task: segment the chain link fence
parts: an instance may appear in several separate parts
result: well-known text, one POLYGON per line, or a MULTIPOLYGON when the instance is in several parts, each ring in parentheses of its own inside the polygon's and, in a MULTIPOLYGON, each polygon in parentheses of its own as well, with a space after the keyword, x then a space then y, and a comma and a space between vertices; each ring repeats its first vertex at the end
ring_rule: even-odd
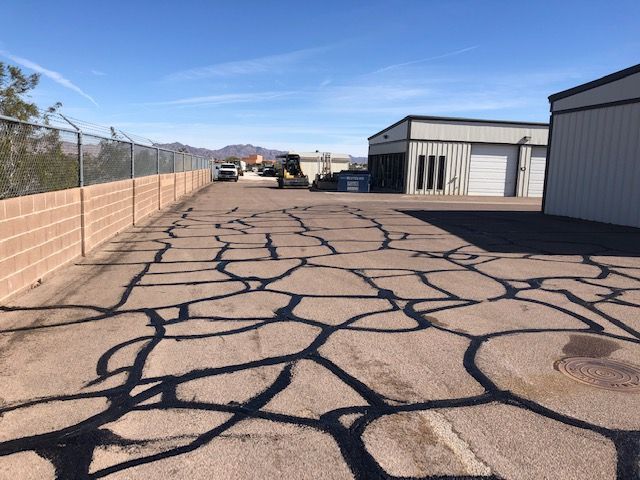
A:
POLYGON ((78 135, 72 132, 47 128, 36 124, 0 122, 0 198, 4 198, 69 188, 79 185, 79 162, 78 135))
POLYGON ((91 185, 122 180, 131 178, 131 144, 117 140, 108 139, 89 135, 83 135, 82 141, 83 161, 83 175, 84 185, 91 185))
POLYGON ((163 174, 168 173, 172 173, 174 170, 174 152, 165 150, 159 150, 159 173, 163 174))
POLYGON ((180 153, 176 153, 175 156, 175 172, 183 172, 184 170, 184 154, 180 153))
POLYGON ((134 171, 135 177, 142 177, 157 174, 158 172, 158 153, 157 149, 149 147, 137 145, 134 145, 134 171))
POLYGON ((180 172, 204 168, 209 164, 206 158, 171 151, 114 138, 85 133, 76 126, 76 130, 20 121, 0 115, 0 199, 66 189, 164 173, 180 172))

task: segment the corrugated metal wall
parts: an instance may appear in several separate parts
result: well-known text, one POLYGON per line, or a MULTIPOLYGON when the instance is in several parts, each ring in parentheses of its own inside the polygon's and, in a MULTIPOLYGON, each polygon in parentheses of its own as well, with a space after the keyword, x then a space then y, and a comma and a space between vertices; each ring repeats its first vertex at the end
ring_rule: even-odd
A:
POLYGON ((411 120, 411 140, 459 142, 468 143, 494 143, 511 144, 515 145, 521 143, 524 137, 530 137, 529 144, 538 145, 546 145, 548 140, 548 126, 528 126, 510 125, 457 121, 431 121, 411 120))
POLYGON ((518 174, 516 192, 516 196, 521 197, 525 197, 528 195, 528 191, 530 172, 532 146, 528 145, 521 145, 519 149, 518 174))
POLYGON ((543 195, 547 151, 546 147, 532 147, 527 172, 527 183, 528 187, 526 192, 526 196, 531 197, 542 197, 543 195))
POLYGON ((547 170, 547 188, 545 194, 545 213, 631 226, 640 227, 640 103, 565 113, 554 113, 551 152, 547 170))
MULTIPOLYGON (((471 143, 452 142, 425 142, 413 141, 409 143, 407 179, 406 184, 406 194, 432 194, 432 192, 422 192, 416 190, 419 155, 425 155, 428 159, 428 155, 445 156, 447 160, 446 168, 445 187, 444 191, 436 194, 457 195, 468 195, 470 165, 472 145, 471 143)), ((525 197, 529 195, 529 188, 532 151, 541 147, 526 145, 521 145, 519 154, 516 191, 516 196, 525 197)))
POLYGON ((430 155, 446 157, 446 170, 444 190, 443 194, 452 195, 463 195, 467 193, 468 180, 469 176, 469 164, 471 145, 467 143, 453 142, 419 142, 413 141, 409 143, 407 183, 406 193, 412 194, 421 193, 416 191, 416 179, 418 168, 417 163, 420 155, 424 155, 427 157, 430 155))

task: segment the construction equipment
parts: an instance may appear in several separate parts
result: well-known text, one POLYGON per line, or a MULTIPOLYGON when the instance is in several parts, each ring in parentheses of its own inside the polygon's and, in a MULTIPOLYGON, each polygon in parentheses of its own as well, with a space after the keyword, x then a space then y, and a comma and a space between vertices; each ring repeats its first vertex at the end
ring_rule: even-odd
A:
POLYGON ((332 158, 331 153, 327 152, 322 153, 318 152, 317 163, 317 173, 313 181, 312 186, 312 190, 331 190, 333 191, 337 190, 337 174, 332 173, 332 158))
POLYGON ((332 160, 331 153, 327 152, 324 152, 319 155, 318 160, 318 165, 316 179, 324 177, 328 175, 331 175, 332 171, 332 160))
POLYGON ((300 156, 296 154, 284 154, 276 157, 276 173, 278 180, 278 184, 279 188, 292 187, 309 187, 309 179, 303 172, 300 165, 300 156))

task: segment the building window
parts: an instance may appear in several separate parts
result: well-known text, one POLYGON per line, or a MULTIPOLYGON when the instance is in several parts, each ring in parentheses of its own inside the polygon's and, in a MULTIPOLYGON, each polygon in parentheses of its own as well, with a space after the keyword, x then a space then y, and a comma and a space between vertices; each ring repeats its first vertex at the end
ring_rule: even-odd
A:
POLYGON ((431 154, 428 158, 427 181, 427 188, 428 190, 432 190, 434 186, 435 166, 435 156, 431 154))
POLYGON ((418 168, 417 184, 416 186, 417 190, 422 190, 424 187, 424 183, 425 165, 426 159, 425 155, 420 155, 419 157, 418 168))
POLYGON ((439 159, 438 167, 437 186, 437 190, 442 190, 444 189, 444 185, 446 166, 446 157, 444 156, 440 156, 439 159))

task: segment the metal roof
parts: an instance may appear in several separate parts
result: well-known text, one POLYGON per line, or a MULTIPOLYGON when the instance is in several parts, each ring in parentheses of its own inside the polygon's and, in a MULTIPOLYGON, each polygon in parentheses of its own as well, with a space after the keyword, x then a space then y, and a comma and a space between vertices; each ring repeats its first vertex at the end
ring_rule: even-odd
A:
POLYGON ((549 123, 537 122, 516 121, 504 120, 499 120, 481 119, 458 117, 430 116, 422 115, 409 115, 389 126, 368 138, 368 140, 377 136, 406 121, 415 120, 461 122, 466 122, 484 124, 498 124, 520 126, 533 126, 548 127, 549 123))
POLYGON ((550 102, 552 102, 601 86, 640 72, 640 64, 638 64, 613 73, 592 81, 571 88, 551 95, 548 97, 550 102))

